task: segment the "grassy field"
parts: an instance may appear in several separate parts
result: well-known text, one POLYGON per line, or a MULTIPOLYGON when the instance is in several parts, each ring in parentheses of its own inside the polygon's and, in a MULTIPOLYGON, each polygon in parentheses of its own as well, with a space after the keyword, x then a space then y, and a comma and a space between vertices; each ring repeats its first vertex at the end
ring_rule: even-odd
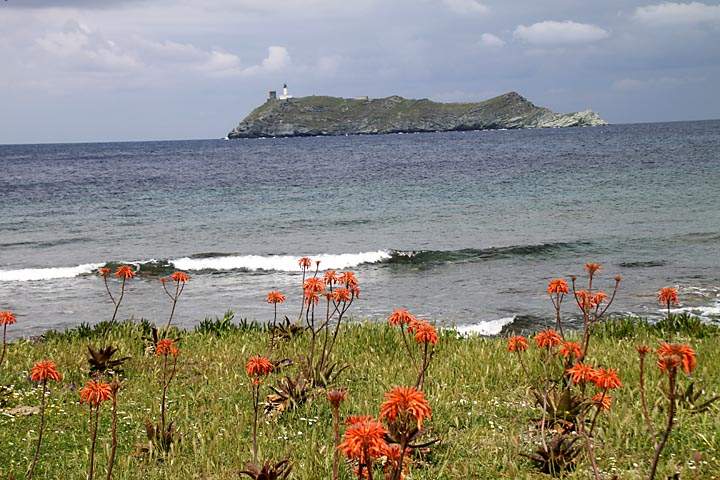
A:
MULTIPOLYGON (((161 459, 133 455, 137 447, 147 444, 144 421, 158 418, 160 387, 158 376, 160 358, 145 354, 141 328, 125 323, 111 331, 111 341, 123 355, 130 355, 119 400, 119 447, 114 479, 215 479, 238 478, 238 472, 250 458, 252 412, 250 386, 243 367, 248 356, 267 350, 267 334, 255 328, 235 328, 220 334, 183 332, 178 373, 169 390, 169 418, 175 421, 182 438, 175 451, 161 459)), ((528 383, 515 357, 507 352, 503 338, 459 338, 454 332, 443 332, 424 388, 434 412, 426 437, 441 440, 423 460, 414 463, 408 479, 446 479, 545 478, 522 453, 530 453, 540 441, 532 420, 542 415, 530 399, 528 383)), ((42 341, 21 340, 9 346, 9 357, 0 372, 0 478, 23 477, 37 437, 38 415, 9 414, 20 407, 39 405, 39 390, 27 377, 33 362, 45 358, 54 360, 65 377, 60 385, 51 384, 46 435, 35 479, 79 479, 85 476, 89 443, 86 407, 79 404, 78 390, 87 378, 86 348, 97 341, 90 331, 49 335, 42 341)), ((638 363, 635 347, 642 343, 655 347, 666 333, 622 320, 593 337, 590 354, 597 364, 618 368, 624 385, 615 393, 612 411, 600 418, 596 452, 598 464, 606 479, 616 474, 622 479, 646 478, 653 446, 641 418, 638 391, 638 363)), ((394 385, 413 384, 417 373, 405 357, 398 331, 385 325, 353 323, 342 329, 334 359, 350 365, 337 382, 350 393, 340 412, 344 414, 377 414, 384 392, 394 385)), ((323 392, 317 392, 307 403, 282 415, 262 418, 259 429, 260 458, 289 458, 293 464, 292 479, 330 479, 332 459, 331 412, 323 392)), ((693 415, 681 409, 657 478, 665 478, 679 472, 681 479, 720 479, 720 424, 717 405, 708 412, 693 415)), ((716 331, 702 329, 698 332, 676 334, 676 340, 690 343, 697 350, 699 364, 692 377, 709 394, 720 394, 720 355, 716 331)), ((104 478, 109 447, 109 405, 103 405, 96 478, 104 478)), ((654 399, 660 399, 662 379, 651 359, 648 378, 650 402, 657 424, 662 424, 661 401, 653 408, 654 399)), ((274 358, 296 358, 309 338, 302 336, 279 343, 274 358)), ((577 469, 565 478, 591 479, 590 466, 583 455, 577 469)), ((525 354, 534 376, 542 370, 535 350, 525 354)), ((267 379, 269 384, 295 368, 289 367, 267 379)), ((342 478, 352 478, 350 468, 343 468, 342 478)), ((682 376, 683 387, 690 381, 682 376)))

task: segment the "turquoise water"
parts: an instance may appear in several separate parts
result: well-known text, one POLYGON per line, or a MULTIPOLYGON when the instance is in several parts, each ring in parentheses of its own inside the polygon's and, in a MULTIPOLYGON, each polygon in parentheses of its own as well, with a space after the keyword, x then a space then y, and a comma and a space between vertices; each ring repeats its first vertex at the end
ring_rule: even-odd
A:
MULTIPOLYGON (((580 129, 528 130, 316 138, 0 146, 0 308, 18 312, 17 335, 106 319, 111 313, 101 282, 89 272, 104 262, 162 260, 193 275, 177 317, 186 327, 231 308, 241 317, 265 321, 273 313, 263 300, 268 289, 281 289, 296 301, 300 279, 294 259, 302 255, 323 255, 321 266, 356 270, 362 285, 362 300, 354 307, 355 315, 382 318, 399 305, 444 324, 475 324, 489 333, 515 318, 516 325, 542 324, 553 310, 543 291, 548 278, 581 272, 584 261, 602 262, 607 285, 616 272, 625 277, 614 311, 657 315, 654 294, 661 286, 678 285, 685 307, 712 320, 720 311, 720 121, 608 126, 580 129)), ((170 310, 156 276, 132 281, 124 315, 162 321, 170 310)), ((295 312, 298 306, 290 302, 286 312, 295 312)))

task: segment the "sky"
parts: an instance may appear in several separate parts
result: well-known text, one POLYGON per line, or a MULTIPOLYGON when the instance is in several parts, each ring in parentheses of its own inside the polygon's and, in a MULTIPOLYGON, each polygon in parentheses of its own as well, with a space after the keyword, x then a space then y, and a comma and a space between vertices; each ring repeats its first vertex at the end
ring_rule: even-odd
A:
POLYGON ((266 98, 268 90, 280 90, 286 81, 293 96, 320 95, 382 97, 392 95, 441 101, 478 101, 515 90, 536 104, 564 113, 592 108, 611 123, 650 122, 720 118, 720 2, 685 2, 558 0, 35 0, 0 0, 0 143, 26 143, 221 138, 266 98))

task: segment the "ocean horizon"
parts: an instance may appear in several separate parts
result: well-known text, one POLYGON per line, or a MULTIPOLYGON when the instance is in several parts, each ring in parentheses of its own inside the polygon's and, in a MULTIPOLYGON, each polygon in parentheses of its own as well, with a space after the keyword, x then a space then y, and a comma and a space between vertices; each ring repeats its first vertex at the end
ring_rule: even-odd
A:
POLYGON ((266 291, 280 289, 291 299, 281 313, 293 318, 302 277, 296 260, 303 255, 320 260, 320 269, 355 270, 361 283, 362 294, 354 309, 355 318, 384 319, 395 307, 405 307, 442 326, 460 326, 461 330, 495 335, 505 328, 530 329, 544 325, 554 314, 544 289, 549 278, 581 275, 584 262, 601 262, 600 287, 610 289, 617 273, 624 278, 612 311, 654 318, 661 314, 654 295, 661 286, 678 286, 684 310, 713 323, 720 317, 720 161, 720 120, 612 125, 582 128, 288 138, 0 145, 0 192, 0 308, 15 311, 19 320, 11 335, 24 336, 106 320, 110 313, 103 283, 94 271, 107 262, 134 263, 142 274, 129 284, 123 317, 162 322, 170 310, 158 278, 178 268, 191 274, 176 322, 186 328, 231 309, 240 318, 263 322, 272 318, 272 309, 263 301, 266 291))

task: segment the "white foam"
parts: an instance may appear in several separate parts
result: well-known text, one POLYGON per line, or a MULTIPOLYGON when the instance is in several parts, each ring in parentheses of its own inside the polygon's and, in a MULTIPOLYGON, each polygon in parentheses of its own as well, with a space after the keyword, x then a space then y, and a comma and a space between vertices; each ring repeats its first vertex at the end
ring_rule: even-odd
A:
POLYGON ((499 334, 504 326, 513 322, 516 317, 507 317, 494 320, 481 322, 476 324, 459 325, 454 328, 461 336, 479 335, 483 335, 487 336, 499 334))
MULTIPOLYGON (((248 255, 244 256, 231 256, 204 258, 191 258, 187 257, 176 259, 171 261, 177 269, 190 271, 205 270, 234 270, 238 269, 295 272, 301 271, 298 261, 300 257, 296 256, 282 255, 261 256, 255 255, 248 255)), ((320 270, 350 268, 365 263, 375 263, 391 258, 389 251, 364 252, 353 254, 330 254, 308 255, 314 261, 320 260, 320 270)))
POLYGON ((73 267, 39 268, 12 270, 0 270, 0 281, 30 281, 45 280, 75 277, 84 274, 88 274, 104 264, 84 264, 73 267))
MULTIPOLYGON (((670 312, 676 314, 687 313, 698 316, 702 319, 707 320, 713 317, 720 317, 720 302, 716 302, 714 306, 690 306, 671 309, 670 312)), ((660 309, 659 312, 663 314, 667 313, 667 309, 660 309)))

